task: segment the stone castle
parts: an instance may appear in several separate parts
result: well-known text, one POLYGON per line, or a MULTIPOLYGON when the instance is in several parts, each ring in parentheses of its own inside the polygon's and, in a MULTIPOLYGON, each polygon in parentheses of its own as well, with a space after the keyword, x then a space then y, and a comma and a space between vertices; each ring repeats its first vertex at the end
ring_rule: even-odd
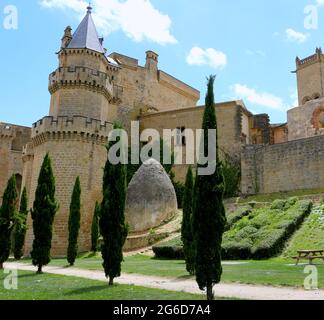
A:
MULTIPOLYGON (((32 207, 40 167, 46 152, 50 153, 56 181, 56 196, 61 206, 55 218, 52 248, 52 255, 65 255, 68 231, 69 204, 75 178, 80 176, 82 190, 81 227, 79 239, 79 249, 84 252, 90 249, 90 231, 95 202, 101 199, 102 169, 107 158, 105 146, 114 121, 121 121, 127 129, 133 119, 139 121, 141 130, 155 128, 162 134, 162 129, 177 129, 181 133, 185 128, 200 129, 205 106, 197 106, 200 92, 158 68, 158 54, 147 50, 145 66, 140 66, 138 60, 118 53, 108 54, 103 45, 103 39, 99 38, 88 6, 86 15, 73 34, 70 26, 65 29, 58 55, 59 67, 49 75, 49 90, 51 97, 49 115, 34 123, 31 128, 0 122, 0 195, 4 191, 7 181, 12 174, 16 175, 19 190, 26 186, 29 199, 29 207, 32 207)), ((315 54, 303 60, 296 59, 299 106, 288 111, 288 123, 271 125, 268 114, 255 115, 248 111, 242 100, 215 104, 219 130, 219 142, 221 150, 242 164, 241 194, 250 194, 318 188, 324 187, 324 66, 324 54, 318 48, 315 54)), ((33 235, 29 216, 25 252, 30 253, 33 235)), ((184 164, 175 167, 176 179, 184 180, 187 168, 184 164)))

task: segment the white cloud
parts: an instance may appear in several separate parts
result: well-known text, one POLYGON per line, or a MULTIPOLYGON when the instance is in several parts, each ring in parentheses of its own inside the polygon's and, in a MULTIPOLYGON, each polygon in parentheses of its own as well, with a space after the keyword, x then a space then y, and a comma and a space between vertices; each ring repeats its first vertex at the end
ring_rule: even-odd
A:
POLYGON ((245 99, 249 102, 254 105, 262 106, 268 108, 276 110, 287 110, 288 106, 284 103, 283 99, 272 94, 265 92, 258 92, 253 88, 249 88, 248 86, 240 84, 234 84, 231 88, 231 89, 238 99, 245 99))
POLYGON ((244 52, 248 55, 251 56, 258 55, 262 57, 266 57, 266 53, 264 51, 260 50, 253 51, 249 49, 248 49, 244 52))
POLYGON ((208 65, 213 68, 216 69, 222 68, 226 66, 227 62, 227 57, 223 52, 212 49, 214 48, 203 49, 199 47, 193 47, 188 55, 186 60, 189 65, 198 65, 196 66, 208 65))
POLYGON ((309 35, 304 33, 298 32, 291 28, 287 28, 289 29, 286 29, 286 36, 288 40, 294 42, 303 43, 308 39, 309 35))
MULTIPOLYGON (((148 40, 161 44, 160 45, 177 43, 176 38, 172 35, 170 30, 172 22, 169 16, 158 11, 149 0, 93 0, 93 16, 99 32, 105 36, 115 31, 122 30, 128 37, 137 42, 148 40)), ((46 8, 55 8, 74 11, 79 20, 85 14, 88 2, 83 0, 40 0, 41 5, 46 8)))

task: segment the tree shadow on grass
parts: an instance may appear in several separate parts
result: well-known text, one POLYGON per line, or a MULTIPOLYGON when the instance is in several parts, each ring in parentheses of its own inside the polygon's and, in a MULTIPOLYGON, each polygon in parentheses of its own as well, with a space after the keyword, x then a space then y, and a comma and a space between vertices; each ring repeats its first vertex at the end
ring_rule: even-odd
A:
POLYGON ((98 291, 105 290, 109 289, 108 283, 104 285, 92 286, 91 287, 83 288, 76 289, 66 293, 65 295, 69 296, 82 294, 87 293, 95 292, 98 291))
POLYGON ((18 279, 23 278, 36 277, 40 277, 46 274, 37 274, 36 271, 32 273, 24 274, 22 274, 20 275, 18 270, 18 279))

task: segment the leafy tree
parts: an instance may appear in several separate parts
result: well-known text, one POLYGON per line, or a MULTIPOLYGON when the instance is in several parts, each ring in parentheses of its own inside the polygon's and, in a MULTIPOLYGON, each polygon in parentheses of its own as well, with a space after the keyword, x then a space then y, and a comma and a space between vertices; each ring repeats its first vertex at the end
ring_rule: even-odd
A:
POLYGON ((195 272, 195 263, 194 265, 195 255, 193 241, 192 215, 193 207, 193 194, 194 184, 193 175, 192 171, 191 166, 189 166, 186 178, 184 193, 183 200, 183 218, 181 232, 181 236, 183 244, 183 248, 186 264, 186 269, 192 276, 195 272))
POLYGON ((15 223, 13 231, 14 232, 13 239, 13 249, 14 257, 16 260, 20 260, 23 255, 23 248, 25 240, 25 237, 27 229, 27 218, 28 212, 27 205, 28 207, 27 193, 26 188, 24 188, 22 193, 19 212, 16 216, 15 219, 15 223))
POLYGON ((81 178, 77 177, 75 183, 72 194, 71 202, 70 207, 70 212, 68 225, 69 231, 69 240, 67 252, 67 260, 71 267, 73 266, 78 252, 78 238, 80 226, 80 219, 81 199, 80 201, 81 193, 80 179, 81 178))
POLYGON ((185 186, 184 184, 180 182, 175 180, 175 175, 172 169, 169 174, 170 179, 174 187, 177 199, 178 207, 180 210, 182 207, 183 203, 183 199, 185 190, 185 186))
POLYGON ((91 232, 91 251, 96 252, 97 252, 98 247, 99 231, 99 226, 98 222, 100 215, 100 206, 98 202, 96 202, 95 209, 93 217, 91 232))
MULTIPOLYGON (((222 273, 221 258, 221 249, 222 237, 226 222, 225 211, 223 203, 224 181, 221 164, 218 153, 218 143, 216 138, 216 160, 215 158, 216 169, 214 173, 210 175, 199 175, 197 170, 194 196, 193 222, 195 249, 195 262, 196 280, 201 290, 207 289, 207 300, 214 300, 213 290, 213 286, 220 282, 222 273)), ((208 80, 208 91, 206 95, 206 105, 204 114, 202 127, 204 131, 204 142, 203 149, 204 155, 208 155, 208 130, 213 129, 217 131, 217 127, 214 98, 214 84, 215 76, 210 76, 208 80)), ((206 167, 205 165, 199 164, 197 169, 206 167)))
POLYGON ((0 269, 3 269, 3 263, 6 262, 9 257, 10 253, 11 243, 11 233, 13 225, 13 220, 15 216, 15 212, 17 203, 17 199, 16 180, 14 174, 9 180, 7 184, 6 188, 4 192, 2 205, 0 211, 0 269))
POLYGON ((55 198, 55 180, 51 164, 51 160, 48 153, 47 153, 44 158, 41 168, 38 180, 38 184, 36 189, 35 198, 31 212, 33 223, 34 240, 31 254, 33 266, 34 265, 38 267, 37 273, 42 273, 42 267, 50 262, 50 254, 52 238, 53 221, 58 208, 58 204, 55 198))
POLYGON ((236 160, 231 158, 228 154, 225 153, 224 158, 222 165, 224 180, 225 185, 224 198, 229 198, 234 197, 238 194, 241 175, 241 167, 240 162, 236 160))
MULTIPOLYGON (((127 227, 125 223, 125 208, 127 177, 126 165, 120 163, 115 165, 111 164, 108 158, 105 166, 103 182, 103 198, 100 213, 100 231, 103 238, 103 242, 101 250, 103 261, 103 267, 107 278, 109 278, 109 285, 113 285, 114 278, 120 276, 121 272, 121 263, 123 259, 123 254, 122 250, 128 233, 127 227)), ((113 129, 121 129, 121 125, 115 124, 113 129)), ((107 148, 108 152, 114 143, 112 141, 107 148)), ((122 154, 123 150, 120 150, 120 156, 127 156, 122 154)))

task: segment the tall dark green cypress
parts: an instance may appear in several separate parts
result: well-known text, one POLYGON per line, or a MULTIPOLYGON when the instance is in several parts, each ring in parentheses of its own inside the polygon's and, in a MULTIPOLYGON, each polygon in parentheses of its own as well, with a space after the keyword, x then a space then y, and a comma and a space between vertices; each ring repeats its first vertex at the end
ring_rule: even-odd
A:
POLYGON ((77 177, 75 183, 72 194, 70 206, 70 212, 68 224, 69 234, 67 254, 67 260, 71 267, 73 266, 78 253, 78 238, 80 226, 80 222, 81 214, 80 216, 81 202, 81 192, 80 179, 81 178, 77 177))
POLYGON ((3 263, 7 261, 9 257, 10 253, 11 243, 11 233, 13 225, 13 220, 14 220, 17 203, 17 199, 16 180, 14 174, 9 180, 5 189, 3 197, 2 205, 0 209, 0 269, 3 269, 3 263))
POLYGON ((93 218, 92 222, 91 235, 91 251, 93 252, 97 252, 98 247, 99 231, 99 226, 98 222, 100 215, 100 206, 98 202, 96 202, 93 218))
MULTIPOLYGON (((194 196, 193 224, 196 255, 195 264, 196 280, 201 290, 207 289, 207 300, 214 300, 213 290, 213 286, 220 282, 222 273, 221 258, 221 249, 222 237, 226 222, 225 211, 223 203, 224 185, 224 181, 221 164, 218 153, 218 143, 216 138, 216 159, 213 159, 216 165, 216 169, 214 173, 210 175, 198 175, 198 170, 196 178, 194 196)), ((214 84, 215 76, 210 76, 208 80, 208 91, 206 95, 206 105, 203 120, 202 128, 204 131, 204 155, 208 155, 208 129, 217 129, 214 98, 214 84)), ((207 166, 199 164, 197 170, 207 166)))
POLYGON ((189 166, 186 177, 184 194, 183 199, 183 216, 181 232, 181 236, 183 244, 183 247, 186 264, 186 269, 192 276, 195 272, 195 254, 193 242, 192 214, 193 210, 193 196, 194 186, 193 175, 192 171, 191 166, 189 166))
MULTIPOLYGON (((109 285, 113 285, 113 281, 115 277, 119 277, 121 273, 121 263, 123 260, 123 251, 122 251, 127 235, 127 228, 125 224, 125 208, 126 192, 127 178, 126 165, 122 164, 112 165, 108 158, 104 169, 103 188, 103 198, 100 213, 100 232, 103 238, 103 242, 101 250, 103 261, 103 267, 107 278, 109 278, 109 285)), ((121 129, 119 125, 115 124, 113 129, 121 129)), ((111 142, 107 148, 108 152, 110 147, 115 143, 111 142)))
POLYGON ((37 273, 42 273, 42 267, 50 262, 50 254, 52 238, 53 221, 58 208, 57 202, 55 198, 55 180, 51 164, 51 160, 48 153, 47 153, 44 158, 39 175, 37 189, 36 187, 35 199, 31 213, 33 221, 33 225, 34 239, 31 254, 33 266, 34 265, 38 267, 37 273))
POLYGON ((27 192, 25 186, 24 188, 21 197, 19 213, 16 217, 15 219, 15 223, 13 231, 14 232, 13 239, 14 240, 13 247, 14 258, 19 261, 23 255, 23 248, 25 240, 25 237, 27 229, 27 218, 28 212, 27 205, 28 207, 27 192))

